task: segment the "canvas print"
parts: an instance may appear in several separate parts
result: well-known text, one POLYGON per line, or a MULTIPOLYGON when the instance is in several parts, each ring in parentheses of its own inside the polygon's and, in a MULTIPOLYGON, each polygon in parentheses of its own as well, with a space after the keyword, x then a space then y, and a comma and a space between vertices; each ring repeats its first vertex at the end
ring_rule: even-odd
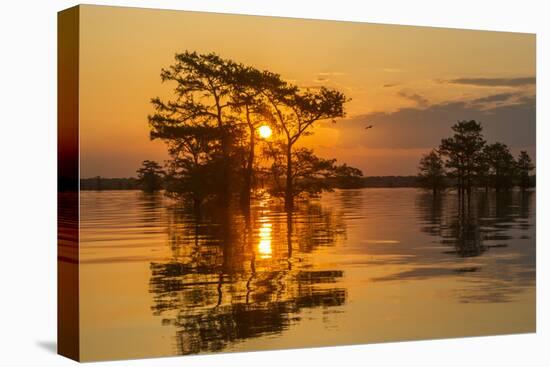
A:
POLYGON ((59 259, 59 352, 71 358, 86 361, 325 346, 535 332, 536 222, 535 156, 536 38, 531 34, 84 5, 59 12, 59 259))

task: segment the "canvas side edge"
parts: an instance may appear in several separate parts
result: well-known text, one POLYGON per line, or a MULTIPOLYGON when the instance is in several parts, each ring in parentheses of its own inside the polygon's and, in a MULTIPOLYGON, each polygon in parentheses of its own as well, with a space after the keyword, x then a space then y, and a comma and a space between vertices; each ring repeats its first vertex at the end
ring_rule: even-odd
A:
POLYGON ((58 222, 57 269, 58 273, 57 310, 57 353, 74 360, 80 360, 79 291, 79 136, 79 6, 58 12, 58 61, 57 65, 58 97, 58 153, 57 157, 58 169, 58 222))

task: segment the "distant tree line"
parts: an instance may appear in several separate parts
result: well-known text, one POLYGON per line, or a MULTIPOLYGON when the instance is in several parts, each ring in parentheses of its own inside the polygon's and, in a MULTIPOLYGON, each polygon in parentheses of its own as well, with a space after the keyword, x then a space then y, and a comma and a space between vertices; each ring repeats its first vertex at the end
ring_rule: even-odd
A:
POLYGON ((419 164, 419 179, 421 184, 435 193, 449 186, 455 186, 460 200, 469 200, 473 190, 480 188, 487 191, 492 189, 498 192, 509 190, 518 185, 523 191, 535 185, 535 180, 531 173, 535 168, 529 155, 525 151, 521 151, 515 159, 508 146, 502 142, 488 143, 483 136, 481 124, 473 119, 469 121, 460 121, 452 126, 453 136, 442 139, 438 148, 433 149, 422 157, 419 164))
MULTIPOLYGON (((349 176, 332 176, 324 180, 323 184, 328 190, 335 189, 380 188, 388 188, 423 187, 423 183, 420 181, 418 176, 363 176, 359 177, 349 176)), ((147 192, 151 192, 145 188, 150 186, 137 178, 111 178, 96 177, 81 179, 81 190, 141 190, 147 192)), ((266 184, 271 185, 271 179, 270 174, 259 170, 256 174, 256 180, 262 181, 266 184)), ((160 173, 155 182, 160 182, 160 186, 155 186, 157 191, 165 187, 165 176, 160 173)))
POLYGON ((106 178, 97 176, 90 178, 84 178, 80 180, 80 190, 140 190, 141 186, 139 182, 136 178, 106 178))
POLYGON ((387 188, 412 187, 420 187, 421 184, 417 176, 368 176, 362 178, 360 187, 378 187, 382 188, 387 187, 387 188))

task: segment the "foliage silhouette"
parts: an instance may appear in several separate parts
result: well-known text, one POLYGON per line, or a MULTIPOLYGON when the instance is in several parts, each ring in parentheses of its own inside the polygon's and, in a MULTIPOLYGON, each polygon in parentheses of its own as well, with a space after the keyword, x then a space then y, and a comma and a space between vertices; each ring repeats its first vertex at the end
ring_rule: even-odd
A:
POLYGON ((472 119, 471 121, 460 121, 452 126, 453 136, 442 139, 440 146, 422 157, 419 164, 419 181, 425 187, 431 188, 434 193, 446 182, 445 177, 456 186, 459 202, 463 207, 466 198, 469 206, 473 188, 484 187, 486 192, 491 188, 498 192, 512 189, 517 184, 523 191, 530 187, 534 186, 534 179, 529 173, 535 168, 527 152, 521 151, 516 161, 509 148, 506 144, 499 142, 488 144, 482 134, 482 125, 472 119))
MULTIPOLYGON (((152 140, 158 138, 167 141, 170 147, 170 152, 174 160, 172 170, 184 176, 189 172, 201 176, 207 168, 215 168, 205 176, 212 177, 213 192, 223 203, 227 203, 233 190, 234 168, 236 161, 232 147, 236 136, 240 135, 239 128, 231 111, 231 95, 234 83, 234 74, 240 66, 235 62, 224 59, 213 53, 201 54, 186 51, 175 55, 175 63, 161 72, 161 81, 166 82, 175 82, 174 93, 176 98, 166 102, 157 97, 151 100, 155 110, 154 114, 149 116, 152 140)), ((200 200, 204 199, 204 192, 192 193, 196 205, 200 204, 200 200)), ((196 187, 184 183, 183 188, 196 187)), ((196 181, 198 177, 194 176, 190 181, 196 181)))
POLYGON ((535 168, 530 157, 526 151, 521 151, 517 161, 517 167, 518 183, 521 189, 525 190, 528 188, 533 186, 533 182, 530 178, 530 172, 535 168))
POLYGON ((300 190, 295 189, 295 179, 297 175, 294 169, 294 147, 301 137, 310 135, 312 126, 320 120, 332 120, 336 118, 345 116, 344 103, 348 101, 342 92, 321 87, 318 91, 302 91, 279 78, 277 74, 266 73, 266 79, 267 87, 264 92, 274 122, 283 136, 283 141, 280 145, 285 158, 285 187, 284 196, 286 209, 293 209, 294 198, 300 190))
MULTIPOLYGON (((239 193, 243 207, 249 207, 251 194, 255 187, 254 177, 256 172, 262 170, 257 165, 255 150, 257 143, 256 131, 263 124, 269 125, 278 134, 265 143, 271 147, 264 161, 272 160, 271 172, 278 174, 274 181, 285 178, 284 189, 275 188, 272 192, 284 197, 287 209, 292 209, 295 197, 304 193, 315 194, 327 188, 327 184, 312 178, 325 175, 325 166, 334 165, 334 161, 320 159, 311 152, 295 146, 300 138, 312 133, 311 128, 317 121, 343 117, 346 98, 341 92, 323 87, 314 91, 301 89, 283 80, 279 74, 260 70, 219 56, 213 53, 207 54, 186 51, 175 55, 175 63, 161 71, 161 81, 175 83, 173 100, 164 101, 157 97, 151 100, 155 112, 149 118, 152 139, 161 139, 167 143, 171 159, 167 164, 166 187, 167 194, 190 199, 198 209, 205 201, 217 198, 222 205, 227 205, 234 194, 239 193)), ((346 166, 340 168, 338 177, 344 180, 350 177, 361 177, 360 171, 346 166)))
POLYGON ((162 188, 162 184, 164 172, 159 164, 154 161, 146 160, 142 162, 142 167, 137 170, 138 182, 142 190, 146 192, 154 192, 159 190, 162 188))
POLYGON ((483 150, 483 155, 485 172, 486 182, 497 191, 507 190, 513 187, 516 174, 516 163, 508 147, 504 144, 497 142, 497 143, 486 145, 483 150))
POLYGON ((480 170, 482 159, 482 150, 485 144, 485 141, 482 135, 482 129, 481 124, 473 120, 468 121, 460 121, 452 126, 453 136, 442 140, 439 149, 440 154, 445 158, 445 165, 448 170, 448 174, 456 179, 456 183, 459 194, 459 200, 463 201, 466 193, 469 201, 471 194, 471 190, 474 184, 477 174, 480 170))
POLYGON ((434 196, 437 192, 445 187, 445 173, 444 163, 440 155, 434 148, 433 150, 423 156, 420 161, 419 166, 419 177, 420 181, 424 187, 431 189, 434 196))

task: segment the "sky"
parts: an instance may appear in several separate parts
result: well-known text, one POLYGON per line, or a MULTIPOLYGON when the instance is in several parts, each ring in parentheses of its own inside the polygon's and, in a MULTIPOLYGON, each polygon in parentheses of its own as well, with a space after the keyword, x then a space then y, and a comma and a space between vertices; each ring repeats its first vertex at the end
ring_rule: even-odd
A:
POLYGON ((321 122, 314 128, 314 134, 303 139, 302 144, 315 150, 316 154, 358 167, 368 176, 416 174, 419 158, 451 133, 450 127, 459 120, 477 120, 481 122, 488 142, 500 141, 510 146, 514 154, 525 149, 535 160, 536 37, 532 34, 465 30, 267 17, 97 6, 81 6, 80 21, 80 123, 81 177, 133 177, 144 159, 162 161, 168 158, 164 142, 150 140, 147 116, 153 112, 150 102, 151 97, 171 98, 173 85, 160 83, 160 70, 172 64, 175 52, 194 51, 201 53, 215 52, 223 57, 281 74, 284 79, 305 88, 324 86, 341 90, 350 100, 346 105, 346 116, 335 123, 321 122))

